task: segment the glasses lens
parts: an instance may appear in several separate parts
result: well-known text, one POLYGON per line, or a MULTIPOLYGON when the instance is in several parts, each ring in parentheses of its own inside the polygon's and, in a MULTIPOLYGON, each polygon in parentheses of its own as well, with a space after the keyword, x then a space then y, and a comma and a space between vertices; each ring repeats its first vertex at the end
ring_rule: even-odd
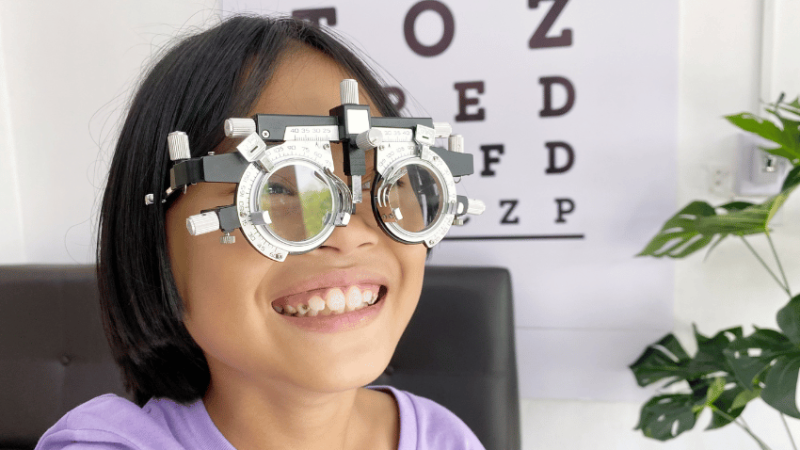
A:
POLYGON ((324 230, 326 223, 332 216, 333 197, 331 191, 322 174, 317 170, 307 166, 299 165, 289 165, 269 174, 261 189, 259 201, 261 209, 268 212, 271 220, 267 227, 277 236, 287 241, 300 242, 314 238, 324 230))
POLYGON ((425 166, 413 164, 402 167, 393 177, 381 180, 378 191, 391 211, 395 223, 407 232, 419 233, 426 230, 434 223, 441 213, 443 205, 442 196, 443 190, 438 178, 425 166))

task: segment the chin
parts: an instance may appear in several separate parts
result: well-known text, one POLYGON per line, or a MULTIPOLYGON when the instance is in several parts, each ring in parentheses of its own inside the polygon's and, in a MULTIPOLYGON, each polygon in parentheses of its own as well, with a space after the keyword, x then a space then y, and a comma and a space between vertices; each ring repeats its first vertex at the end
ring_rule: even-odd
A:
POLYGON ((314 385, 312 389, 325 392, 336 392, 359 388, 371 383, 380 376, 388 365, 393 354, 394 347, 388 349, 381 347, 376 349, 374 344, 372 350, 354 355, 342 355, 338 358, 314 365, 309 371, 301 372, 306 375, 301 382, 307 385, 312 379, 314 385), (309 378, 311 374, 315 375, 309 378))

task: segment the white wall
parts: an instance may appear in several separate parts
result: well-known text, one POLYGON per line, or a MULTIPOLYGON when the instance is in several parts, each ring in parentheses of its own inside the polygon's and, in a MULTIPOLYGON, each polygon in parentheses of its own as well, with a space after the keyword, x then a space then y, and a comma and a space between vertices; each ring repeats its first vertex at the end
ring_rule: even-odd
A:
MULTIPOLYGON (((4 0, 0 4, 0 192, 0 264, 35 262, 91 262, 94 216, 118 116, 141 69, 142 63, 177 31, 214 22, 216 0, 177 1, 137 0, 116 1, 4 0), (42 179, 54 179, 74 192, 74 200, 55 202, 45 208, 29 206, 28 200, 49 194, 37 188, 42 179)), ((707 170, 722 167, 732 170, 738 132, 720 116, 755 109, 761 90, 761 1, 751 0, 681 0, 679 132, 679 206, 698 198, 720 203, 729 199, 709 194, 707 170)), ((775 327, 774 313, 787 300, 742 245, 732 241, 720 246, 705 264, 700 256, 676 263, 674 316, 676 331, 690 349, 691 322, 708 334, 739 324, 775 327)), ((704 434, 701 427, 667 444, 649 440, 634 431, 640 404, 522 399, 523 449, 751 449, 757 446, 734 426, 704 434)), ((797 6, 797 0, 778 0, 775 30, 780 38, 774 47, 769 92, 800 93, 796 57, 800 42, 787 44, 797 14, 788 14, 786 8, 797 6)), ((775 238, 792 286, 800 286, 800 251, 800 200, 793 198, 777 221, 775 238)), ((790 447, 776 412, 756 403, 744 413, 749 425, 775 449, 790 447)), ((765 240, 754 237, 753 244, 763 255, 769 255, 765 240)), ((800 423, 791 422, 799 439, 800 423)))
POLYGON ((0 125, 0 184, 3 219, 0 224, 0 263, 89 263, 94 261, 93 232, 112 141, 119 116, 145 63, 154 52, 180 30, 186 31, 213 21, 219 13, 215 0, 176 1, 140 0, 107 1, 101 0, 62 1, 56 0, 5 0, 0 3, 0 125), (43 205, 41 198, 53 198, 43 205))
POLYGON ((14 129, 12 120, 11 105, 9 98, 9 89, 7 77, 6 58, 4 50, 2 22, 0 20, 0 191, 5 194, 0 196, 0 211, 6 219, 0 226, 0 264, 27 261, 23 232, 23 218, 21 212, 21 206, 17 168, 16 148, 14 140, 14 129))
MULTIPOLYGON (((761 55, 761 2, 752 0, 681 0, 680 5, 679 144, 678 153, 678 208, 697 198, 719 205, 729 199, 709 193, 709 170, 719 168, 735 171, 734 156, 738 140, 738 130, 722 119, 723 115, 756 110, 760 93, 761 55)), ((724 328, 745 324, 747 333, 752 331, 751 324, 776 328, 775 313, 788 299, 741 243, 732 241, 721 244, 704 264, 699 255, 676 263, 674 312, 675 332, 688 349, 693 351, 691 325, 694 321, 704 334, 713 334, 724 328)), ((693 431, 665 444, 645 438, 632 430, 637 423, 640 404, 563 401, 522 400, 523 449, 754 449, 759 447, 742 430, 731 425, 721 430, 702 432, 710 417, 706 411, 693 431)), ((788 41, 792 22, 796 33, 797 14, 788 14, 799 2, 778 0, 777 35, 772 93, 784 90, 792 96, 800 94, 800 74, 789 65, 796 64, 800 40, 788 41)), ((792 286, 800 287, 800 199, 796 195, 785 207, 785 211, 777 220, 773 237, 792 286)), ((791 449, 785 430, 776 412, 759 401, 746 409, 744 416, 751 427, 773 449, 791 449)), ((764 238, 754 238, 750 241, 763 256, 769 256, 769 248, 764 238)), ((800 421, 788 420, 796 438, 800 440, 800 421)))

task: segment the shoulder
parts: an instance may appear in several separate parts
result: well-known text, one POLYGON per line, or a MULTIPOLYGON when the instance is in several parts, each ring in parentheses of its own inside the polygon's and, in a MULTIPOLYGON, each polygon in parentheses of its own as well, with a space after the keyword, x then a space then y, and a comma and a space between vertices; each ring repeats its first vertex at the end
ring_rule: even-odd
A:
POLYGON ((448 409, 435 401, 389 386, 381 386, 381 390, 388 389, 395 396, 400 413, 400 445, 399 450, 486 450, 473 432, 461 419, 448 409))
POLYGON ((67 413, 40 438, 35 450, 78 449, 99 449, 132 450, 161 449, 169 450, 186 448, 179 440, 179 434, 174 422, 179 410, 187 407, 168 400, 152 400, 142 408, 128 400, 113 394, 104 394, 76 407, 67 413))

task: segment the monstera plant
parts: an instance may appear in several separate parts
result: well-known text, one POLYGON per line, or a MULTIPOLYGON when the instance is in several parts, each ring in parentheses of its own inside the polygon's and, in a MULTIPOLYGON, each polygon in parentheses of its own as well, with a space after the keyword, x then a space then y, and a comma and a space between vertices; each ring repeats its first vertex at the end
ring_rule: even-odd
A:
POLYGON ((793 166, 783 184, 781 192, 759 204, 738 201, 717 206, 701 201, 691 202, 666 222, 663 227, 638 256, 684 258, 708 247, 706 256, 723 241, 729 238, 741 241, 786 294, 788 303, 776 313, 779 330, 756 327, 752 334, 745 336, 741 326, 720 331, 711 337, 702 334, 694 326, 694 336, 697 342, 697 352, 691 357, 672 333, 645 348, 643 353, 630 367, 640 387, 662 382, 664 388, 672 386, 668 393, 655 396, 643 405, 637 427, 645 436, 663 441, 671 439, 693 428, 701 412, 707 408, 712 412, 712 420, 707 429, 716 429, 732 424, 739 426, 763 449, 769 448, 748 426, 740 416, 750 401, 760 397, 765 403, 778 411, 794 448, 798 449, 784 416, 800 419, 800 411, 795 401, 800 367, 800 295, 793 296, 777 252, 770 235, 770 221, 800 183, 800 98, 786 104, 783 94, 778 101, 766 107, 767 118, 748 113, 725 116, 733 125, 768 140, 772 145, 763 148, 767 153, 788 159, 793 166), (755 235, 765 235, 778 270, 773 270, 765 260, 747 241, 755 235))

